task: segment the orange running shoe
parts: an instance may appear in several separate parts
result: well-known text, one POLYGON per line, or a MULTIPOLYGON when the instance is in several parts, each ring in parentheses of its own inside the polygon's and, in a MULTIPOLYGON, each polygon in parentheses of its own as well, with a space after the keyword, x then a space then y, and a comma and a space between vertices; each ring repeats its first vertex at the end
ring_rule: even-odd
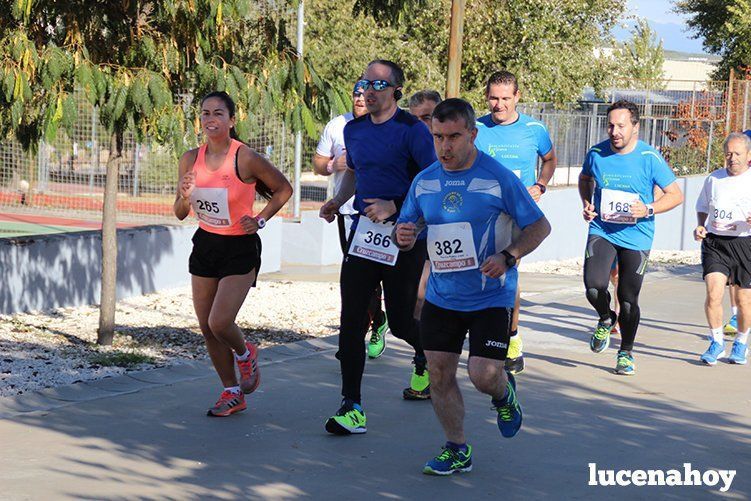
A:
POLYGON ((207 415, 217 417, 225 417, 230 415, 247 409, 245 398, 243 393, 235 393, 228 390, 224 390, 215 405, 208 410, 207 415))
POLYGON ((251 342, 245 342, 246 347, 250 353, 246 361, 237 361, 237 365, 240 373, 240 387, 244 394, 249 394, 255 391, 258 387, 260 383, 260 371, 258 367, 257 360, 258 355, 257 348, 251 342))

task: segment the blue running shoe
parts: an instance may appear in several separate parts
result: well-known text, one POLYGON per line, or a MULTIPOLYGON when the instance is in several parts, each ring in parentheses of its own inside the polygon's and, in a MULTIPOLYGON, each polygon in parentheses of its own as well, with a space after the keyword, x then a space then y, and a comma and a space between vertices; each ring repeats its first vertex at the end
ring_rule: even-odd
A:
POLYGON ((517 398, 515 379, 513 375, 507 372, 508 379, 507 392, 505 397, 501 401, 492 400, 493 408, 498 414, 497 423, 503 437, 508 438, 514 437, 518 432, 521 427, 523 417, 522 408, 517 398))
POLYGON ((456 450, 447 446, 443 448, 440 454, 426 463, 423 469, 423 474, 445 476, 450 475, 456 472, 468 472, 472 470, 472 462, 471 458, 472 448, 468 443, 466 451, 456 450))
POLYGON ((737 334, 738 330, 736 329, 738 328, 737 321, 737 315, 732 315, 732 316, 728 322, 724 327, 723 330, 724 334, 737 334))
POLYGON ((733 343, 731 353, 728 359, 728 363, 743 365, 747 364, 748 345, 740 342, 737 340, 733 343))
POLYGON ((614 370, 615 373, 621 375, 635 375, 636 371, 636 366, 634 362, 634 358, 632 354, 627 351, 623 350, 619 350, 617 354, 617 361, 616 366, 614 370))
POLYGON ((725 356, 724 344, 711 340, 709 348, 701 355, 700 360, 706 364, 712 366, 716 364, 718 359, 725 356))

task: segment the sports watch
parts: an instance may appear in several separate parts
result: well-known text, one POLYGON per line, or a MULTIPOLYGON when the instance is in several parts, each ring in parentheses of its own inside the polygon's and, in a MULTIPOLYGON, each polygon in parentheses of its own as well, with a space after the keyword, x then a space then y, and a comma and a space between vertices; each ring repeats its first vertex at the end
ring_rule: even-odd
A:
POLYGON ((507 267, 511 268, 515 266, 517 263, 517 258, 508 251, 504 249, 500 252, 505 256, 505 260, 507 267))
POLYGON ((647 217, 653 217, 655 213, 654 214, 654 209, 652 205, 651 204, 647 204, 646 206, 647 210, 647 217))
POLYGON ((258 226, 259 229, 263 229, 264 228, 266 224, 266 220, 262 217, 256 217, 256 219, 258 226))
POLYGON ((546 186, 541 183, 537 182, 533 184, 535 185, 533 186, 538 186, 540 190, 541 194, 545 194, 547 189, 546 186))

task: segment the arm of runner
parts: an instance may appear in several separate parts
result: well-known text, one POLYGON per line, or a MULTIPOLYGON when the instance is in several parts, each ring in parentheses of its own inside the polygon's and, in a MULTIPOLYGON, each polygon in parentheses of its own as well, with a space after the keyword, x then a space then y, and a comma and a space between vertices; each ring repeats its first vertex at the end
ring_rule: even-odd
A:
POLYGON ((328 156, 322 155, 315 153, 313 158, 313 162, 314 172, 319 175, 325 176, 329 176, 333 171, 328 169, 329 163, 333 162, 333 158, 328 156))
POLYGON ((400 250, 407 251, 412 249, 417 239, 417 235, 416 224, 411 222, 406 222, 397 224, 394 231, 396 243, 400 250))
POLYGON ((420 207, 415 196, 415 187, 418 180, 413 180, 401 209, 394 232, 393 238, 400 250, 407 251, 412 249, 417 239, 417 236, 425 229, 426 224, 420 207))
POLYGON ((326 202, 319 210, 319 216, 330 223, 334 220, 336 213, 341 206, 355 194, 355 174, 354 170, 347 168, 343 173, 338 190, 333 199, 326 202))
MULTIPOLYGON (((535 250, 550 233, 551 227, 544 215, 535 222, 526 226, 505 250, 507 252, 516 258, 517 260, 535 250)), ((480 266, 480 271, 485 275, 491 278, 498 278, 504 274, 508 268, 506 262, 507 256, 501 252, 490 256, 480 266)))
POLYGON ((521 231, 505 249, 496 249, 496 253, 485 260, 480 267, 480 271, 491 278, 498 278, 507 271, 509 254, 517 260, 533 251, 550 234, 550 224, 523 184, 509 171, 504 170, 501 175, 502 197, 502 211, 509 215, 515 224, 521 231))
POLYGON ((193 149, 183 154, 179 162, 179 168, 176 198, 173 206, 173 210, 177 218, 182 221, 187 217, 190 212, 190 197, 195 186, 195 174, 193 170, 193 166, 195 162, 197 154, 197 150, 193 149))
MULTIPOLYGON (((655 214, 666 212, 674 208, 679 205, 685 200, 682 192, 676 181, 673 182, 662 189, 666 193, 653 203, 652 206, 655 214)), ((647 217, 648 211, 646 206, 642 201, 637 201, 630 206, 630 211, 633 216, 639 218, 647 217)))
POLYGON ((334 147, 334 139, 332 131, 336 119, 333 119, 326 124, 319 140, 313 159, 314 172, 319 175, 328 176, 333 172, 329 166, 334 159, 335 148, 334 147))
MULTIPOLYGON (((542 164, 540 175, 537 180, 537 182, 547 188, 547 186, 552 178, 557 164, 557 159, 554 148, 551 148, 546 155, 541 156, 542 164)), ((536 203, 542 197, 542 189, 536 184, 528 187, 528 191, 536 203)))
POLYGON ((707 237, 707 231, 705 227, 707 216, 708 218, 708 213, 704 212, 697 212, 697 226, 694 231, 694 237, 697 242, 707 237))
POLYGON ((395 202, 374 198, 367 198, 362 201, 369 204, 364 211, 365 215, 371 220, 375 222, 381 222, 386 220, 398 212, 399 210, 395 202))
POLYGON ((286 178, 271 162, 248 147, 243 145, 238 152, 238 173, 241 180, 246 183, 251 183, 259 181, 266 185, 271 193, 271 197, 261 211, 254 217, 244 216, 241 223, 244 230, 249 234, 255 233, 259 228, 258 219, 270 220, 287 202, 292 194, 292 187, 286 178))
POLYGON ((711 188, 709 176, 704 182, 702 189, 699 193, 695 206, 695 208, 697 215, 697 226, 694 231, 694 237, 697 242, 705 238, 706 238, 707 232, 705 226, 710 209, 710 204, 709 206, 711 188))
POLYGON ((592 177, 582 174, 580 174, 578 182, 578 188, 583 207, 583 217, 585 221, 590 222, 597 216, 593 202, 594 188, 594 180, 592 177))

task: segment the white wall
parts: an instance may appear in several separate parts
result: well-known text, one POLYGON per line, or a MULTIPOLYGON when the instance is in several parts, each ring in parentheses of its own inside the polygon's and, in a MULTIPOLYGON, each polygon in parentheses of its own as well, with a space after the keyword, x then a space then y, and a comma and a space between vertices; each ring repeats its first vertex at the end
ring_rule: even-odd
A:
MULTIPOLYGON (((581 206, 577 186, 562 188, 552 188, 541 198, 540 206, 551 224, 552 230, 551 234, 538 249, 525 258, 525 262, 547 261, 580 257, 584 250, 588 228, 581 215, 581 206)), ((282 254, 283 264, 300 265, 325 265, 338 264, 342 257, 339 244, 336 223, 326 224, 313 210, 302 213, 301 222, 291 222, 285 221, 283 238, 284 250, 282 254)), ((692 233, 696 221, 694 205, 704 180, 704 175, 685 178, 680 177, 678 181, 687 201, 676 209, 656 216, 656 232, 653 248, 663 250, 683 250, 698 249, 699 245, 693 239, 692 233)))
MULTIPOLYGON (((0 239, 0 314, 99 303, 101 288, 101 231, 86 231, 82 232, 0 239)), ((192 247, 191 239, 196 226, 149 226, 117 231, 118 248, 117 299, 150 293, 165 288, 187 285, 189 281, 188 260, 192 247)), ((280 218, 271 220, 261 235, 263 245, 261 273, 280 271, 282 258, 282 223, 280 218)))

